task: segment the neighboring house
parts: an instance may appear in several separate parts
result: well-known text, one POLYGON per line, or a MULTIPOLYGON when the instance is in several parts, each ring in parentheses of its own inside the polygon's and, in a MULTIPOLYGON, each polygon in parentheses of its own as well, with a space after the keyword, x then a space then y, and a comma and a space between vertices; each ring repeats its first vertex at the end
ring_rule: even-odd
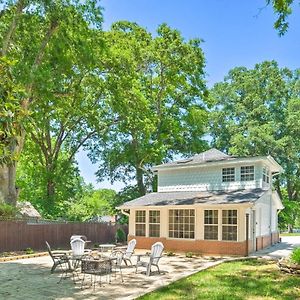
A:
POLYGON ((158 175, 158 191, 125 203, 119 207, 123 213, 129 216, 129 232, 128 239, 136 238, 138 248, 149 248, 155 241, 162 241, 168 251, 189 251, 207 254, 236 255, 247 255, 252 252, 266 247, 279 241, 279 236, 277 227, 278 213, 284 207, 276 191, 272 191, 272 177, 282 172, 282 167, 270 156, 246 157, 236 157, 227 155, 215 149, 211 149, 188 159, 181 160, 156 166, 152 169, 158 175))

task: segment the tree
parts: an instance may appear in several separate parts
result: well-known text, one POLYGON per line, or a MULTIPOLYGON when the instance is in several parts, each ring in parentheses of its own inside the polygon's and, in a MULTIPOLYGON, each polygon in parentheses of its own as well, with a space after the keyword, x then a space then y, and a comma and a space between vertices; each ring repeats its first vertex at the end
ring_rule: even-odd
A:
POLYGON ((207 115, 205 99, 206 89, 204 79, 204 57, 200 45, 200 40, 185 41, 177 30, 172 29, 164 24, 158 27, 156 37, 152 37, 150 33, 143 28, 134 23, 126 22, 119 22, 112 25, 111 31, 105 33, 105 39, 108 49, 106 63, 107 68, 106 81, 109 91, 107 97, 112 113, 118 120, 99 143, 94 143, 90 156, 94 161, 99 160, 100 166, 97 175, 100 180, 108 176, 112 181, 121 180, 127 183, 135 178, 137 183, 139 194, 143 195, 152 183, 151 166, 172 158, 176 154, 188 154, 202 150, 206 143, 202 139, 206 127, 207 115))
POLYGON ((107 189, 98 190, 92 191, 84 196, 79 202, 70 205, 67 215, 69 220, 80 221, 85 221, 90 220, 94 217, 101 216, 111 216, 114 212, 114 208, 112 205, 116 194, 115 190, 107 189))
MULTIPOLYGON (((26 115, 32 111, 32 107, 41 103, 41 91, 55 91, 55 75, 65 67, 68 71, 72 70, 75 75, 77 71, 77 65, 68 65, 70 56, 76 53, 76 58, 82 60, 85 54, 85 59, 89 59, 87 47, 90 43, 91 35, 83 35, 91 28, 100 28, 102 17, 97 1, 91 0, 82 2, 75 0, 39 1, 29 0, 7 1, 1 5, 0 18, 1 23, 0 30, 0 58, 16 62, 8 70, 11 83, 21 87, 25 92, 17 97, 18 105, 26 115), (66 64, 56 64, 56 58, 66 64)), ((0 171, 5 201, 14 204, 17 198, 17 191, 15 187, 15 182, 17 161, 16 157, 21 153, 25 138, 25 128, 16 123, 13 138, 17 142, 10 148, 11 161, 2 163, 0 171)), ((52 97, 46 93, 44 99, 48 99, 48 104, 58 99, 58 97, 52 97)), ((65 81, 67 86, 71 77, 66 76, 65 81)), ((60 89, 55 92, 68 92, 60 89)), ((4 101, 8 101, 6 92, 4 101)), ((59 97, 60 101, 64 101, 64 97, 59 97)), ((61 72, 64 77, 65 72, 61 72)))
POLYGON ((55 172, 48 173, 44 165, 39 162, 42 154, 37 144, 36 144, 29 139, 27 139, 18 164, 17 177, 16 183, 19 191, 19 201, 30 201, 38 210, 44 218, 51 219, 59 217, 64 217, 70 205, 77 203, 84 195, 90 192, 90 188, 85 184, 83 179, 75 162, 69 163, 67 159, 69 154, 61 150, 59 157, 56 162, 55 172), (50 177, 55 184, 55 197, 49 199, 48 190, 48 183, 50 177))
POLYGON ((287 32, 289 25, 288 21, 287 20, 289 16, 292 12, 292 6, 295 1, 293 0, 266 0, 267 4, 268 5, 272 5, 274 13, 276 13, 278 17, 274 24, 274 28, 279 31, 279 35, 283 35, 287 32))
POLYGON ((275 182, 276 189, 283 200, 283 192, 286 188, 287 194, 286 198, 290 201, 297 201, 298 206, 300 199, 300 166, 299 162, 300 146, 299 132, 300 102, 300 70, 291 71, 286 68, 279 68, 275 61, 258 63, 253 70, 242 67, 235 68, 229 72, 224 81, 215 85, 211 91, 211 97, 214 104, 211 115, 211 126, 212 144, 218 148, 234 155, 271 155, 284 167, 284 172, 275 182))

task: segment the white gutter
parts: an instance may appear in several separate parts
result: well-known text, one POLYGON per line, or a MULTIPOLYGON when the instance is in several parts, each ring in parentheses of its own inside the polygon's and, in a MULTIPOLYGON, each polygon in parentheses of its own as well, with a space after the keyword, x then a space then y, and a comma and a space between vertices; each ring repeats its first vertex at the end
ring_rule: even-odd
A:
POLYGON ((130 213, 125 211, 125 209, 121 209, 121 213, 129 217, 130 215, 130 213))

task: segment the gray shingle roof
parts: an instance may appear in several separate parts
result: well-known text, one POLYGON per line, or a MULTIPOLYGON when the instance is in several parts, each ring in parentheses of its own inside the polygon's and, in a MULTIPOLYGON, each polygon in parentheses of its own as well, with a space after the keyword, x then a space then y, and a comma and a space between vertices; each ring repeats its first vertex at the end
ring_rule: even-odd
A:
POLYGON ((212 204, 230 204, 249 203, 254 202, 262 196, 262 195, 268 191, 261 189, 253 189, 249 190, 222 191, 200 192, 160 192, 150 193, 146 195, 125 203, 118 208, 124 209, 128 209, 133 208, 137 206, 154 206, 177 205, 212 204))
POLYGON ((226 160, 235 158, 234 156, 230 156, 214 148, 211 149, 206 151, 193 156, 193 157, 185 159, 178 160, 173 162, 162 164, 155 167, 157 167, 164 166, 181 165, 186 165, 198 163, 212 162, 215 161, 226 160))

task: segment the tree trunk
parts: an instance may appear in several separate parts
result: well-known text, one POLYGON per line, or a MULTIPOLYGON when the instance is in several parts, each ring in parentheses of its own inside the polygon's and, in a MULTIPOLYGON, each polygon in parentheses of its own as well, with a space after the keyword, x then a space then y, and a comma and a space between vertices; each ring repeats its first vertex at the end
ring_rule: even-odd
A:
POLYGON ((16 175, 16 163, 13 163, 8 165, 4 165, 0 167, 0 202, 4 202, 15 206, 16 204, 17 199, 18 195, 18 191, 15 185, 16 175))
POLYGON ((143 171, 138 167, 136 167, 136 176, 138 188, 139 192, 141 196, 145 195, 146 191, 145 186, 143 180, 143 171))
POLYGON ((53 204, 55 197, 55 183, 52 178, 48 178, 47 183, 47 201, 49 204, 53 204))

